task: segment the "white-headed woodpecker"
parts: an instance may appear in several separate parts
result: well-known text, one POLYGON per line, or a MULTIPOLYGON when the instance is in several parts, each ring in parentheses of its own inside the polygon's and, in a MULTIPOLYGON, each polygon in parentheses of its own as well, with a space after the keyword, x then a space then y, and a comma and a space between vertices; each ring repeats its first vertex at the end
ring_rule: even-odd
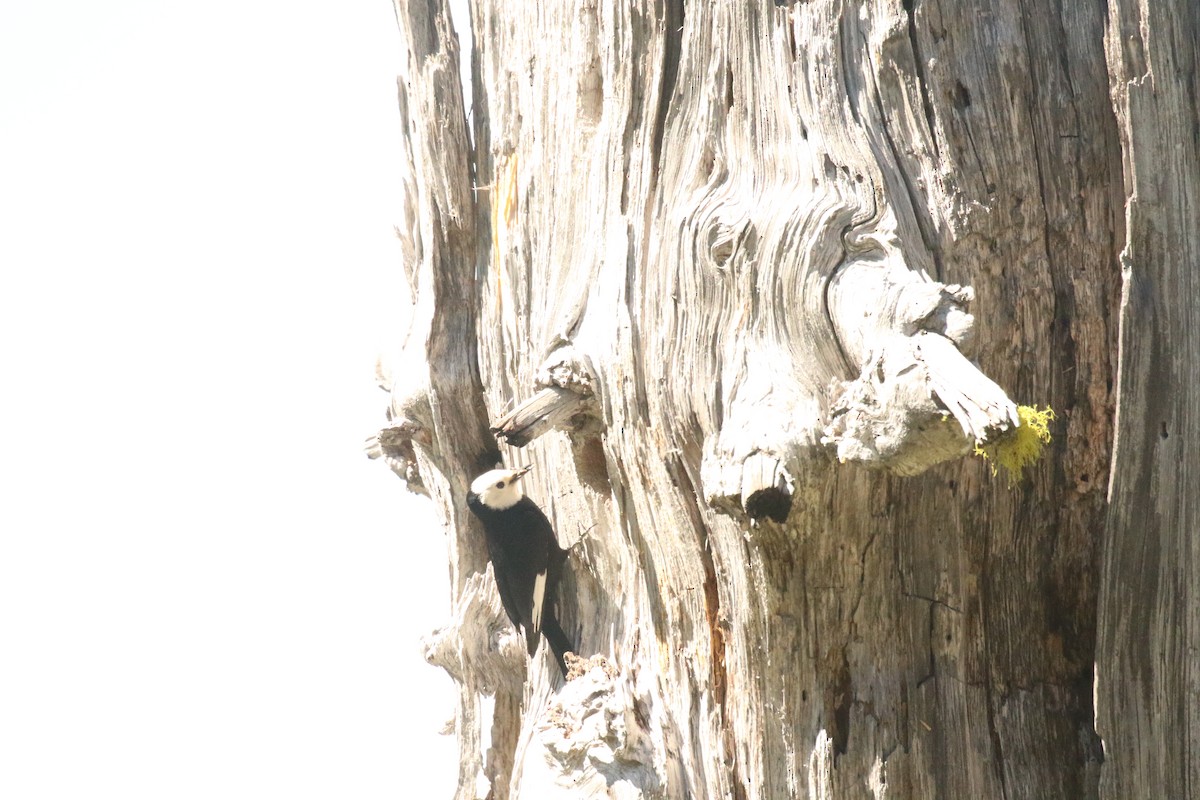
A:
POLYGON ((517 470, 495 469, 482 474, 472 482, 467 498, 468 507, 482 521, 496 583, 504 609, 515 627, 524 631, 528 651, 531 657, 536 653, 540 633, 544 635, 564 676, 567 672, 564 657, 573 647, 557 619, 555 607, 558 586, 568 552, 560 547, 550 522, 538 506, 522 492, 520 481, 533 467, 528 466, 517 470))

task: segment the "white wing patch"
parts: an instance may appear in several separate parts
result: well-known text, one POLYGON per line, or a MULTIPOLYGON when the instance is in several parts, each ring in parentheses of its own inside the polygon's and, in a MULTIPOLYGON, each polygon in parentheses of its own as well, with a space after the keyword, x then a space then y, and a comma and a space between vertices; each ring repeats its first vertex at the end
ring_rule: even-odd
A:
POLYGON ((547 572, 544 570, 536 575, 533 594, 532 617, 532 623, 534 630, 541 631, 541 622, 547 572))

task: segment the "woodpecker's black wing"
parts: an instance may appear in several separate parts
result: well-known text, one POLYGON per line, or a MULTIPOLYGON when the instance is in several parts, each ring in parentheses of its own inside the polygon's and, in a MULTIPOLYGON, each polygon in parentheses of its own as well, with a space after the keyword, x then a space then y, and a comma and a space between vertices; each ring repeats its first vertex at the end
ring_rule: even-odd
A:
POLYGON ((508 584, 526 636, 527 648, 531 656, 536 652, 546 610, 555 600, 550 581, 551 564, 560 549, 551 524, 539 507, 526 496, 504 512, 506 524, 497 527, 497 550, 503 553, 508 584))
POLYGON ((510 584, 510 577, 511 571, 504 552, 490 546, 489 540, 489 553, 493 566, 493 573, 502 604, 508 617, 514 626, 519 628, 521 624, 521 616, 517 599, 518 594, 510 584))
POLYGON ((501 513, 484 505, 473 491, 467 495, 467 506, 483 523, 489 558, 493 566, 493 575, 502 604, 508 617, 514 626, 519 628, 521 624, 521 616, 517 602, 517 593, 511 585, 510 576, 512 572, 506 549, 501 545, 505 537, 496 532, 504 524, 501 513))

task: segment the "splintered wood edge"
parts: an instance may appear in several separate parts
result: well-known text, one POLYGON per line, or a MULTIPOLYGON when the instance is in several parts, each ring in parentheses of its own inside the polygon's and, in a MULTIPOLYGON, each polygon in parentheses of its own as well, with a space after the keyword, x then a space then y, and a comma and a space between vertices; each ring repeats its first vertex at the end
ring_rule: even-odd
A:
POLYGON ((899 475, 916 475, 937 463, 963 456, 971 446, 1020 425, 1016 404, 948 339, 936 332, 921 331, 912 336, 895 336, 878 351, 857 380, 843 384, 821 443, 835 446, 839 461, 856 463, 871 468, 885 469, 899 475), (943 421, 955 421, 949 426, 935 424, 939 415, 943 421))
POLYGON ((926 332, 918 335, 919 354, 928 371, 930 388, 946 406, 959 424, 966 436, 977 442, 985 441, 991 432, 1019 427, 1020 421, 1016 405, 999 386, 963 355, 951 341, 940 335, 926 332))

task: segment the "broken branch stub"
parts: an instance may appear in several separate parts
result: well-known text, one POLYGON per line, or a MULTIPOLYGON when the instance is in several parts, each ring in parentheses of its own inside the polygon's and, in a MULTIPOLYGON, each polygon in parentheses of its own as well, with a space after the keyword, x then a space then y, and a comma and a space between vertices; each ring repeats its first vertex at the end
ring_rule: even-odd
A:
POLYGON ((434 428, 430 397, 430 381, 421 348, 414 345, 400 353, 395 365, 381 358, 376 363, 377 384, 390 395, 385 417, 389 423, 365 440, 364 449, 369 459, 382 459, 397 476, 404 480, 409 491, 429 497, 430 493, 420 466, 422 456, 435 462, 440 460, 439 449, 431 432, 434 428))
POLYGON ((831 419, 822 441, 834 447, 840 463, 854 462, 872 469, 884 469, 900 476, 913 476, 941 462, 966 455, 988 430, 1004 428, 1008 423, 1007 409, 1016 407, 944 337, 925 332, 914 337, 898 336, 887 342, 857 380, 843 383, 831 410, 831 419))
POLYGON ((792 492, 790 484, 790 476, 777 459, 761 453, 755 453, 748 457, 743 464, 743 474, 741 490, 744 511, 753 520, 767 518, 780 523, 786 521, 792 505, 792 492))
POLYGON ((907 476, 915 475, 941 462, 964 455, 991 435, 1019 426, 1016 407, 1003 390, 960 352, 972 339, 973 318, 967 308, 974 295, 970 287, 933 282, 923 272, 908 269, 893 240, 882 239, 879 250, 850 261, 837 271, 830 285, 830 318, 849 358, 862 367, 856 380, 834 383, 830 422, 821 441, 835 448, 838 460, 907 476))
POLYGON ((523 447, 552 429, 581 430, 595 419, 591 370, 585 359, 569 345, 557 349, 538 367, 534 382, 541 390, 508 413, 492 426, 491 432, 515 447, 523 447))
POLYGON ((808 395, 787 370, 778 369, 780 364, 787 364, 785 353, 774 349, 765 343, 747 343, 740 356, 732 360, 736 370, 730 380, 729 414, 718 435, 709 437, 701 467, 706 502, 721 510, 743 512, 753 520, 769 519, 784 522, 791 510, 794 480, 804 462, 819 455, 818 441, 821 415, 818 399, 808 395))
POLYGON ((404 420, 396 424, 383 428, 365 440, 364 449, 369 459, 382 459, 397 476, 404 480, 409 491, 421 495, 430 496, 420 472, 415 445, 418 442, 427 447, 429 443, 428 432, 417 423, 410 420, 404 420))
POLYGON ((543 389, 508 413, 490 429, 496 436, 517 447, 523 447, 550 430, 567 425, 572 418, 584 411, 587 398, 569 390, 555 387, 543 389))

